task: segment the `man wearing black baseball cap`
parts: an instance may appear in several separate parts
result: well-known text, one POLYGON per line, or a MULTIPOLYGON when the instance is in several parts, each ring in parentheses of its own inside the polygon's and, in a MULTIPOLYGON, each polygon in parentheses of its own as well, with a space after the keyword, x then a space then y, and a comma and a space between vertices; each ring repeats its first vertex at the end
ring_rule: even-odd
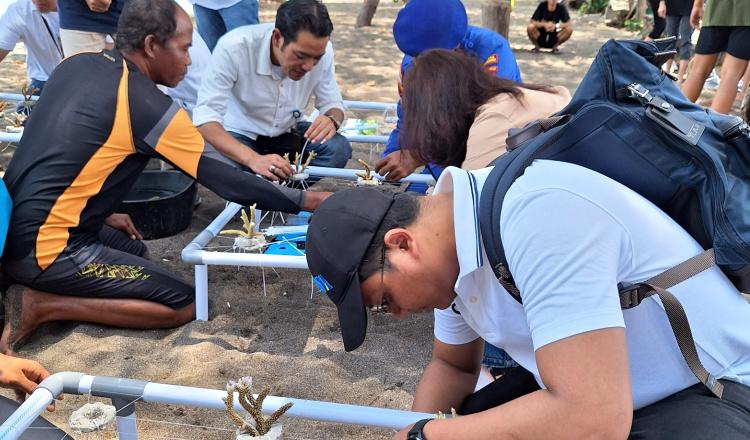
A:
POLYGON ((306 249, 308 264, 315 281, 337 306, 345 350, 352 351, 363 343, 367 322, 366 308, 403 317, 408 313, 435 312, 433 356, 417 388, 412 409, 421 412, 449 412, 452 407, 467 415, 453 419, 423 420, 400 431, 393 439, 600 438, 747 438, 750 431, 750 306, 716 266, 669 289, 685 310, 702 363, 724 388, 722 399, 717 398, 694 376, 683 358, 661 303, 652 297, 631 310, 621 311, 617 283, 639 283, 703 252, 701 246, 663 212, 629 189, 586 168, 562 162, 537 160, 518 178, 505 195, 500 223, 501 236, 509 267, 524 302, 520 304, 499 284, 487 262, 484 244, 479 229, 479 196, 490 169, 466 171, 449 166, 440 178, 431 197, 385 193, 373 188, 353 188, 335 193, 319 206, 309 224, 306 249), (484 340, 506 350, 524 368, 505 375, 472 396, 480 370, 484 340), (526 386, 514 394, 506 392, 517 378, 526 386), (469 409, 483 392, 491 403, 469 409))

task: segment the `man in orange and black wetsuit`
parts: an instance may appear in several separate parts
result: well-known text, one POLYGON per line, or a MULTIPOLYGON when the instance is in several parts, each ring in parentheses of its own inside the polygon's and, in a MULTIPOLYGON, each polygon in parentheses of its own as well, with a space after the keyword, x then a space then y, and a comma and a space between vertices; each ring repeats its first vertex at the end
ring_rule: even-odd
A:
POLYGON ((302 192, 277 185, 202 155, 205 142, 185 112, 157 89, 155 83, 173 87, 183 79, 191 60, 187 52, 192 40, 192 25, 186 13, 171 0, 135 0, 128 3, 120 18, 116 50, 75 55, 63 61, 52 73, 4 178, 14 204, 1 266, 9 276, 26 287, 15 285, 5 293, 6 321, 0 349, 7 353, 30 336, 42 321, 77 320, 131 328, 161 328, 179 326, 195 318, 194 288, 178 277, 143 258, 147 250, 128 217, 113 214, 152 156, 168 161, 222 197, 246 205, 256 203, 260 209, 293 212, 313 210, 329 193, 302 192))

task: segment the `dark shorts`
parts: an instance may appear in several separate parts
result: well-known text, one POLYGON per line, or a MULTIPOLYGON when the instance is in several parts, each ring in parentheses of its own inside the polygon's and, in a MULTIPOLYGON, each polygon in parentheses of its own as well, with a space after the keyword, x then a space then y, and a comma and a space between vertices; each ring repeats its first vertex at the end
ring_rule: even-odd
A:
MULTIPOLYGON (((723 399, 715 398, 703 384, 697 384, 634 412, 629 440, 668 440, 697 439, 746 440, 750 439, 750 387, 739 383, 721 379, 724 389, 723 399)), ((503 404, 540 389, 533 375, 520 367, 511 370, 496 380, 468 397, 458 412, 460 414, 473 414, 503 404)))
POLYGON ((554 47, 557 43, 558 39, 557 32, 548 32, 543 29, 539 29, 540 35, 537 42, 541 48, 550 48, 554 47))
POLYGON ((179 277, 141 257, 146 253, 147 247, 140 241, 131 239, 121 232, 105 225, 96 241, 88 245, 66 249, 66 253, 41 273, 30 279, 24 276, 22 267, 12 262, 4 264, 3 268, 20 283, 39 290, 62 295, 116 299, 138 299, 156 302, 176 310, 184 308, 195 301, 194 288, 179 277))
POLYGON ((708 55, 720 53, 725 51, 735 58, 746 60, 750 60, 750 26, 736 27, 717 26, 715 27, 705 27, 701 28, 700 35, 697 43, 695 49, 696 54, 708 55))

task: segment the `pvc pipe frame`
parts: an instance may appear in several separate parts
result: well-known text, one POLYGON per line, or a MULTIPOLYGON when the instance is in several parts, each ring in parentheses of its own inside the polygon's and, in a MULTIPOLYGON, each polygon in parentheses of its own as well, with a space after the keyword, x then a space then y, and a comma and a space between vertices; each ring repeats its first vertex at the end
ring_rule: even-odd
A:
MULTIPOLYGON (((211 409, 225 409, 227 405, 220 399, 227 395, 226 391, 148 382, 130 379, 102 376, 94 376, 70 372, 61 372, 52 375, 43 381, 31 395, 0 427, 0 440, 16 440, 55 398, 64 393, 105 397, 111 398, 118 411, 122 407, 135 408, 130 403, 137 401, 183 405, 211 409)), ((434 414, 309 400, 288 398, 268 395, 263 404, 263 414, 271 414, 289 401, 294 405, 285 413, 284 417, 394 429, 401 429, 421 419, 433 418, 434 414)), ((119 439, 137 440, 138 436, 135 425, 135 412, 125 415, 118 415, 117 422, 119 439)), ((243 409, 235 396, 234 407, 238 412, 243 409)))
MULTIPOLYGON (((203 321, 208 321, 208 264, 220 265, 308 269, 307 262, 305 256, 294 256, 274 255, 255 253, 234 253, 203 250, 208 244, 241 209, 240 205, 230 202, 220 214, 183 249, 181 255, 183 262, 194 265, 195 277, 196 311, 196 320, 203 321)), ((356 179, 356 169, 341 169, 309 166, 305 171, 314 176, 356 179)), ((431 175, 413 174, 404 178, 404 182, 413 182, 430 183, 434 181, 431 175)), ((374 174, 375 178, 383 180, 382 176, 374 174)))
MULTIPOLYGON (((25 99, 22 94, 8 93, 0 93, 0 100, 17 101, 24 101, 25 99)), ((31 101, 35 101, 39 99, 39 95, 32 95, 30 99, 31 101)), ((352 106, 356 108, 358 106, 354 105, 352 106)), ((366 104, 372 104, 370 103, 363 103, 366 104)), ((361 108, 367 108, 366 106, 361 108)))

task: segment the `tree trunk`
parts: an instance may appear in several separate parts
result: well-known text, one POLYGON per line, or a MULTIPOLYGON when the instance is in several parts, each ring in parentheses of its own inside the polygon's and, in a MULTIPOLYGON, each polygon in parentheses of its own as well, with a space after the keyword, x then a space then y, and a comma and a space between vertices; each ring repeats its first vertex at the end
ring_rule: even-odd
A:
POLYGON ((364 0, 355 24, 355 28, 370 26, 373 17, 376 11, 379 1, 380 0, 364 0))
POLYGON ((509 36, 510 10, 510 2, 502 0, 487 0, 482 5, 482 27, 492 30, 503 36, 507 40, 509 36))
POLYGON ((636 11, 637 11, 636 15, 638 20, 642 23, 644 22, 647 8, 649 7, 647 0, 638 0, 637 8, 636 11))

